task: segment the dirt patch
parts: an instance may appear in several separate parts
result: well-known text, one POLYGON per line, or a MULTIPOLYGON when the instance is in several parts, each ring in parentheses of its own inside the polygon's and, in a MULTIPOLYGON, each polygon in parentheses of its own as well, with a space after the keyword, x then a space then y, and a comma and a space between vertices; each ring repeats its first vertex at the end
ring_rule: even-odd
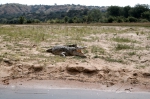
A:
POLYGON ((89 66, 77 66, 79 65, 72 66, 70 65, 66 67, 66 70, 71 73, 74 72, 85 73, 89 73, 89 74, 93 73, 97 73, 99 71, 95 68, 97 67, 89 66))

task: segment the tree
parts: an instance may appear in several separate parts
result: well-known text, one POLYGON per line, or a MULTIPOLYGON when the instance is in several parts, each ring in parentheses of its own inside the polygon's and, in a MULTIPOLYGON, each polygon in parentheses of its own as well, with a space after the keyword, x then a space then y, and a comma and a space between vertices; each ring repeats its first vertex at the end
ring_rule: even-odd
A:
POLYGON ((141 14, 142 18, 146 19, 150 21, 150 11, 146 11, 141 14))
POLYGON ((64 21, 66 24, 69 20, 69 17, 67 16, 64 17, 64 21))
POLYGON ((111 16, 120 16, 121 10, 122 9, 118 6, 110 6, 107 10, 108 14, 111 16))
POLYGON ((0 23, 5 24, 7 23, 7 19, 5 18, 1 18, 0 21, 0 23))
POLYGON ((90 21, 95 22, 99 22, 99 21, 101 18, 101 11, 98 9, 94 9, 90 11, 89 11, 88 15, 88 19, 89 23, 90 21))
POLYGON ((19 19, 19 23, 22 24, 24 23, 25 19, 22 15, 19 19))
POLYGON ((74 16, 76 17, 73 17, 73 23, 79 23, 79 21, 78 17, 74 16))
POLYGON ((83 16, 82 20, 83 18, 83 22, 87 22, 88 20, 88 16, 83 16))
POLYGON ((129 12, 131 8, 130 6, 125 6, 123 9, 124 14, 122 15, 126 18, 129 17, 129 12))
POLYGON ((142 4, 144 5, 137 4, 139 5, 135 5, 135 7, 131 9, 130 10, 129 12, 131 16, 135 17, 136 18, 141 18, 141 14, 144 12, 149 11, 149 9, 148 5, 142 4))
POLYGON ((93 22, 92 21, 92 16, 90 15, 88 15, 87 19, 87 23, 93 22))
POLYGON ((115 20, 114 17, 110 16, 108 19, 108 23, 111 23, 115 20))
POLYGON ((34 19, 34 23, 40 23, 40 20, 38 19, 34 19))
POLYGON ((73 19, 71 18, 69 18, 68 23, 73 23, 73 19))
POLYGON ((29 24, 33 22, 31 21, 33 20, 29 19, 27 20, 27 24, 29 24))
POLYGON ((137 18, 133 17, 128 17, 129 22, 137 22, 137 18))
POLYGON ((116 21, 119 23, 124 22, 124 17, 122 16, 120 16, 116 18, 116 21))

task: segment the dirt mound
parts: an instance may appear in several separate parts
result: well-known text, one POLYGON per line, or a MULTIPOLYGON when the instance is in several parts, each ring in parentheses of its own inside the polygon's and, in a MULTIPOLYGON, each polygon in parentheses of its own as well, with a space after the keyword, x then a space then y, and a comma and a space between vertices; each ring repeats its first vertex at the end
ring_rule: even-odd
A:
POLYGON ((66 70, 71 73, 73 72, 77 72, 82 73, 80 72, 89 74, 92 73, 97 73, 98 71, 96 67, 92 66, 86 66, 74 65, 70 65, 66 67, 66 70))
POLYGON ((55 80, 59 79, 66 80, 72 80, 84 82, 97 83, 102 83, 100 84, 105 85, 108 87, 119 84, 128 84, 133 86, 137 86, 141 85, 146 86, 149 88, 150 84, 150 79, 149 81, 150 73, 138 71, 139 70, 131 70, 119 68, 114 69, 107 67, 104 66, 100 69, 91 65, 82 65, 78 64, 74 65, 58 66, 56 67, 52 65, 45 67, 41 65, 37 64, 21 63, 23 64, 15 64, 15 62, 11 62, 13 63, 10 65, 10 61, 6 60, 4 60, 2 61, 6 64, 5 65, 3 69, 1 69, 1 81, 2 81, 4 85, 8 85, 10 83, 9 80, 16 79, 22 79, 26 78, 29 80, 35 79, 36 80, 55 80))
POLYGON ((112 68, 104 66, 101 66, 101 68, 97 68, 96 66, 84 64, 77 64, 61 66, 56 66, 56 67, 52 65, 45 67, 39 64, 25 63, 23 63, 17 64, 17 62, 9 60, 10 59, 2 59, 1 62, 2 63, 4 64, 0 74, 1 74, 2 81, 5 85, 9 84, 9 80, 21 78, 24 79, 24 78, 28 78, 28 80, 36 79, 41 80, 56 80, 56 79, 81 81, 82 82, 100 83, 107 86, 108 87, 118 84, 122 83, 123 84, 128 84, 136 86, 143 84, 142 85, 150 86, 150 79, 149 81, 150 73, 137 70, 131 70, 124 68, 112 68))

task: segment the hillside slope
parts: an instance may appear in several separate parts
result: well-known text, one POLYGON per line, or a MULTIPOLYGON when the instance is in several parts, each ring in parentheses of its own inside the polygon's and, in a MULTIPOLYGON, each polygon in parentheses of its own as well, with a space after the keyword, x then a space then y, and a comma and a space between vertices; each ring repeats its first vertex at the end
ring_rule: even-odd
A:
POLYGON ((42 13, 49 14, 51 12, 68 12, 70 10, 77 10, 90 9, 88 10, 93 9, 99 9, 105 11, 106 11, 106 7, 90 6, 74 5, 68 5, 70 4, 66 5, 26 5, 11 3, 13 4, 8 4, 0 5, 0 15, 10 14, 14 14, 27 13, 42 13))

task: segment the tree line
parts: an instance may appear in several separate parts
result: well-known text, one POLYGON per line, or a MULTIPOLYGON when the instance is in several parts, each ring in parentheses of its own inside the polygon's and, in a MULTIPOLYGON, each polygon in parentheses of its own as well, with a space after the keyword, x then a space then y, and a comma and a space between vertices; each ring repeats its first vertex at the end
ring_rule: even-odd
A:
POLYGON ((0 23, 7 24, 23 24, 38 23, 42 23, 40 22, 47 23, 98 23, 96 22, 105 23, 111 23, 116 22, 114 23, 129 22, 150 22, 150 6, 146 4, 138 4, 133 7, 129 6, 122 7, 118 6, 112 6, 108 7, 106 11, 100 11, 100 9, 95 9, 89 10, 90 9, 75 10, 70 10, 67 12, 52 12, 48 14, 42 13, 25 13, 12 16, 5 15, 1 16, 0 17, 0 23))

